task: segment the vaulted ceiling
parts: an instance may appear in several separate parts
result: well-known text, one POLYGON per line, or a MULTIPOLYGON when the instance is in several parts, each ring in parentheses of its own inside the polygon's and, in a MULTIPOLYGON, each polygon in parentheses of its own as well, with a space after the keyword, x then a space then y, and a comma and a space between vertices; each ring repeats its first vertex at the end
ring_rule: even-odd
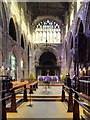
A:
POLYGON ((48 16, 52 16, 57 17, 64 23, 65 17, 65 12, 69 10, 69 4, 71 3, 67 2, 27 2, 26 5, 27 5, 27 9, 31 11, 32 18, 32 22, 34 20, 39 16, 46 16, 44 15, 48 16))

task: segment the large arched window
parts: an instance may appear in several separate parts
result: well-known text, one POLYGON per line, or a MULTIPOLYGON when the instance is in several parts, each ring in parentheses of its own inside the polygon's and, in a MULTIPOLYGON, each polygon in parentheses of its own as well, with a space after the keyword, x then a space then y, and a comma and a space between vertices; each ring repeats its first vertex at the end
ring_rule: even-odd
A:
POLYGON ((36 25, 35 33, 34 36, 35 34, 34 41, 36 43, 46 43, 47 40, 47 43, 60 43, 60 35, 61 37, 60 32, 60 27, 58 23, 52 20, 44 20, 40 22, 36 25))

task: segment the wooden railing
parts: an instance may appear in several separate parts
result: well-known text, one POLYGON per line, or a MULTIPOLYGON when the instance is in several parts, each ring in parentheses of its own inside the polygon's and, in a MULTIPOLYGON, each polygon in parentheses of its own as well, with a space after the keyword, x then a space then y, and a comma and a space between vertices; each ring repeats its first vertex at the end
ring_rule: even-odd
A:
POLYGON ((0 78, 0 100, 1 106, 0 106, 2 111, 1 112, 2 120, 6 120, 6 100, 11 99, 11 96, 9 90, 12 86, 11 80, 12 79, 8 78, 9 77, 5 75, 1 75, 0 78))
POLYGON ((76 91, 72 91, 75 93, 74 100, 73 113, 73 120, 80 120, 80 117, 84 118, 82 119, 85 120, 87 118, 89 120, 90 120, 90 97, 89 96, 85 96, 85 95, 80 93, 76 91), (80 110, 79 106, 81 106, 83 110, 83 114, 84 115, 80 116, 80 112, 79 108, 80 110))
POLYGON ((67 102, 68 112, 73 112, 73 120, 80 120, 81 116, 83 119, 84 120, 87 118, 89 120, 90 118, 90 96, 88 96, 82 93, 77 92, 77 91, 72 88, 65 85, 64 85, 62 89, 62 102, 65 102, 63 101, 67 102), (83 115, 80 116, 80 107, 78 106, 81 106, 83 110, 83 115), (68 94, 68 99, 66 99, 65 92, 68 94))
POLYGON ((2 93, 2 100, 1 98, 2 104, 2 120, 6 120, 7 119, 6 114, 6 112, 17 112, 17 108, 18 104, 16 104, 20 102, 17 102, 16 97, 16 95, 23 91, 23 99, 22 100, 26 102, 27 100, 27 95, 26 84, 18 86, 17 86, 13 88, 12 88, 9 90, 5 90, 1 91, 2 93))
POLYGON ((88 96, 90 96, 90 80, 84 80, 80 79, 79 82, 79 91, 87 95, 88 96))
MULTIPOLYGON (((10 90, 12 95, 11 100, 11 107, 8 111, 12 112, 16 112, 17 110, 16 109, 19 104, 17 104, 16 97, 16 95, 22 92, 23 92, 23 98, 20 99, 20 101, 28 102, 27 101, 27 93, 26 84, 22 84, 24 85, 20 85, 15 87, 10 90)), ((19 100, 18 103, 20 103, 19 100)))
POLYGON ((62 88, 63 86, 62 91, 62 96, 61 100, 62 102, 66 102, 68 107, 67 113, 68 112, 73 112, 73 93, 72 89, 67 86, 63 85, 62 88), (65 97, 65 91, 68 95, 68 98, 65 97))
MULTIPOLYGON (((0 91, 0 94, 2 94, 2 100, 1 98, 2 106, 2 120, 7 120, 7 116, 6 112, 17 112, 17 108, 23 101, 26 102, 28 101, 27 96, 27 83, 19 85, 13 87, 10 89, 5 89, 5 85, 7 84, 3 84, 4 86, 3 85, 3 89, 4 90, 0 91), (23 98, 21 98, 17 100, 16 98, 17 94, 21 93, 22 91, 23 95, 23 98)), ((31 90, 31 85, 33 89, 32 90, 36 90, 36 89, 38 86, 38 82, 34 82, 34 83, 29 84, 29 89, 31 90)), ((5 81, 7 81, 6 79, 5 81)))
POLYGON ((30 89, 30 92, 29 93, 33 94, 33 90, 34 92, 38 87, 38 82, 36 81, 27 85, 27 89, 30 89))

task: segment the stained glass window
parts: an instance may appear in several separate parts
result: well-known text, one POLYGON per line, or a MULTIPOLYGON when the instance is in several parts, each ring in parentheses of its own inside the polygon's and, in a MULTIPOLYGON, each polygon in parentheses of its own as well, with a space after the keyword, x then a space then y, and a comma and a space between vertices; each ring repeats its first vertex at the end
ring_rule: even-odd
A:
POLYGON ((14 55, 11 55, 11 62, 10 60, 11 65, 11 69, 10 74, 12 77, 12 79, 15 79, 15 75, 16 67, 16 59, 14 55))
POLYGON ((52 20, 47 20, 49 19, 45 20, 44 20, 40 22, 36 25, 35 34, 35 38, 34 42, 37 43, 46 43, 46 41, 47 39, 47 43, 60 43, 61 36, 60 31, 60 27, 58 23, 52 20))
POLYGON ((22 58, 21 59, 21 69, 25 68, 24 67, 24 64, 22 58))

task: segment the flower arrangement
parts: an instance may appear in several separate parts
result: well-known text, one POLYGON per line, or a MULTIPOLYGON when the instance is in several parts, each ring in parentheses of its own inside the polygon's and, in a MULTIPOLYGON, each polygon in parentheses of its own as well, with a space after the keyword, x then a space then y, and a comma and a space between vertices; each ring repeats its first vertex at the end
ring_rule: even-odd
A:
POLYGON ((65 83, 64 82, 65 78, 66 78, 66 74, 64 73, 62 73, 61 82, 65 83))
POLYGON ((35 81, 36 80, 35 76, 33 72, 31 72, 29 78, 29 83, 31 83, 35 81))
POLYGON ((39 78, 39 81, 43 81, 43 77, 41 75, 39 78))
POLYGON ((53 78, 53 81, 57 81, 57 77, 55 75, 53 78))
POLYGON ((44 81, 45 83, 49 83, 51 79, 50 76, 46 75, 48 76, 45 76, 44 81))

